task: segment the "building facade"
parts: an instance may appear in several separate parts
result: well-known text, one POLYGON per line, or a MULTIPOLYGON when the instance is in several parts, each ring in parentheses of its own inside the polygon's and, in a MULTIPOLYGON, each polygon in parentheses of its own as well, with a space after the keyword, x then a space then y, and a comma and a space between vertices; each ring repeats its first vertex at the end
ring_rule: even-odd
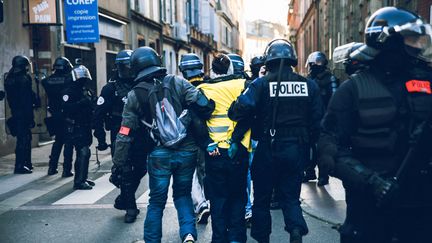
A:
POLYGON ((332 51, 338 46, 355 41, 362 42, 364 37, 364 31, 368 18, 378 9, 385 6, 395 6, 407 9, 417 13, 426 20, 430 22, 432 7, 432 0, 411 0, 407 1, 397 0, 386 0, 384 1, 373 0, 289 0, 288 21, 290 39, 295 45, 298 53, 299 61, 298 71, 304 74, 306 73, 305 64, 308 55, 314 51, 323 51, 331 61, 332 57, 332 51))
MULTIPOLYGON (((0 87, 2 91, 4 82, 3 76, 11 67, 11 59, 17 55, 25 55, 30 57, 36 70, 40 77, 50 75, 52 71, 52 64, 57 57, 66 56, 74 64, 79 61, 90 69, 93 80, 88 86, 98 94, 112 74, 116 54, 123 49, 134 49, 141 46, 149 46, 155 49, 163 58, 163 62, 169 73, 179 74, 178 65, 181 55, 190 52, 198 54, 203 59, 205 72, 209 73, 213 54, 220 51, 228 53, 242 53, 244 44, 241 35, 245 36, 242 10, 243 0, 98 0, 98 12, 100 41, 95 43, 69 43, 65 34, 65 24, 64 0, 22 0, 22 1, 4 1, 4 19, 0 26, 0 53, 2 57, 0 61, 0 87), (41 4, 56 2, 57 25, 29 25, 29 2, 41 4), (234 15, 230 10, 236 10, 234 15)), ((10 113, 6 101, 0 101, 0 156, 13 152, 15 144, 14 138, 6 133, 5 122, 10 113)), ((44 118, 48 116, 46 108, 46 97, 43 88, 39 87, 43 107, 35 111, 37 127, 33 131, 33 145, 50 140, 43 122, 44 118)), ((38 85, 34 84, 35 91, 38 85)))
POLYGON ((263 55, 268 43, 277 38, 287 38, 287 30, 286 26, 262 20, 255 20, 257 21, 246 22, 246 33, 245 46, 243 56, 245 63, 245 68, 248 69, 251 59, 254 57, 263 55))

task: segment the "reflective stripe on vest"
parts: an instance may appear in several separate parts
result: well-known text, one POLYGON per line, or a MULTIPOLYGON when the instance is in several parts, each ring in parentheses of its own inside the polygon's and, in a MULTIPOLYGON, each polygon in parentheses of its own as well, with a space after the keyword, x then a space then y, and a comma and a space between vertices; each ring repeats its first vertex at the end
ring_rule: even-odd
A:
MULTIPOLYGON (((207 98, 212 99, 215 103, 215 109, 211 117, 207 122, 210 137, 213 141, 218 142, 218 147, 223 148, 229 148, 230 145, 226 142, 230 139, 234 130, 236 123, 228 118, 227 113, 232 102, 236 100, 243 90, 245 85, 245 79, 234 79, 232 80, 223 81, 215 83, 205 83, 198 86, 206 96, 207 98)), ((245 134, 242 143, 249 151, 251 151, 250 136, 250 129, 245 134)))

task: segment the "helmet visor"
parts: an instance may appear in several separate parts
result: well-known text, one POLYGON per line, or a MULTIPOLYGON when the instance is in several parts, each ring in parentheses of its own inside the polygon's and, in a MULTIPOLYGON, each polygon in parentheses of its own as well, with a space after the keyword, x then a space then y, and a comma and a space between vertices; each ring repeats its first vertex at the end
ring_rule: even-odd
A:
POLYGON ((117 65, 118 76, 121 78, 125 78, 125 79, 129 78, 133 78, 133 76, 129 62, 128 64, 117 64, 116 67, 117 65))
POLYGON ((394 33, 398 33, 402 36, 405 48, 408 54, 413 57, 421 60, 427 62, 432 62, 432 28, 430 24, 425 24, 423 21, 419 20, 415 22, 389 28, 384 27, 383 32, 380 37, 380 40, 383 41, 394 33))
POLYGON ((92 80, 91 75, 88 69, 81 65, 82 66, 79 66, 74 69, 73 68, 72 75, 73 81, 77 81, 84 78, 91 80, 92 80))
POLYGON ((424 24, 420 26, 415 26, 415 30, 406 30, 401 33, 403 37, 407 53, 412 56, 426 62, 432 62, 432 26, 428 24, 424 24))

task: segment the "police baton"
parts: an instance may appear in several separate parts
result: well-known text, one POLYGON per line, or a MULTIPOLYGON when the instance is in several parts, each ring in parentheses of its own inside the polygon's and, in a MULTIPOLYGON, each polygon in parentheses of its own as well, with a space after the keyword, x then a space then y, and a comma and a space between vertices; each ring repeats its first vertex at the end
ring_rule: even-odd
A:
MULTIPOLYGON (((98 167, 97 170, 101 169, 100 168, 101 163, 99 159, 98 151, 100 150, 97 149, 97 145, 96 148, 96 154, 95 152, 96 156, 96 163, 98 167)), ((108 146, 111 150, 112 149, 112 145, 110 144, 108 144, 108 146)))
POLYGON ((412 133, 410 137, 411 141, 410 142, 410 147, 400 166, 393 179, 398 182, 402 180, 404 176, 411 166, 408 166, 413 163, 421 161, 426 157, 427 151, 427 145, 429 145, 432 137, 432 110, 429 114, 428 118, 418 125, 412 133))

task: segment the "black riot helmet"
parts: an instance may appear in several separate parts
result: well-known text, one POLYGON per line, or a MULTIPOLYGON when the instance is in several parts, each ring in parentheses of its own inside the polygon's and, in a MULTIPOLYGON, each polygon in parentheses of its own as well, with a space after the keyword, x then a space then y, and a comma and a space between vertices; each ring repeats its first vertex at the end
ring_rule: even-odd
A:
POLYGON ((160 57, 154 49, 144 46, 146 47, 140 47, 133 51, 131 58, 131 65, 132 73, 136 76, 135 81, 154 74, 161 73, 166 73, 166 69, 162 65, 160 57))
POLYGON ((19 56, 15 56, 12 60, 12 65, 13 73, 18 73, 31 70, 31 62, 29 58, 23 55, 17 55, 19 56))
POLYGON ((198 77, 203 77, 204 73, 202 69, 203 68, 203 64, 199 57, 195 54, 193 53, 189 53, 187 54, 183 54, 181 57, 180 61, 179 68, 182 73, 184 78, 188 80, 198 77))
POLYGON ((243 60, 241 56, 237 54, 231 53, 232 54, 228 54, 228 56, 233 64, 234 74, 244 75, 244 67, 245 65, 243 60))
POLYGON ((284 39, 275 39, 268 44, 266 49, 265 52, 265 65, 269 68, 274 65, 273 64, 273 63, 281 60, 284 59, 286 64, 287 64, 293 67, 297 66, 298 59, 295 51, 291 43, 288 41, 284 39))
POLYGON ((305 66, 306 67, 313 65, 326 66, 327 66, 328 62, 327 58, 325 54, 319 51, 314 51, 316 52, 312 52, 308 57, 305 66))
POLYGON ((308 74, 313 78, 317 75, 325 71, 327 68, 328 61, 325 54, 319 51, 315 51, 310 54, 307 59, 305 66, 308 70, 308 74))
POLYGON ((76 65, 72 70, 72 79, 74 83, 83 85, 88 81, 92 80, 91 74, 90 73, 88 69, 83 65, 76 65))
POLYGON ((254 79, 258 77, 259 76, 259 72, 262 66, 264 66, 265 61, 265 57, 263 56, 256 56, 251 59, 250 67, 252 75, 252 79, 254 79))
POLYGON ((365 31, 365 43, 369 46, 384 52, 390 53, 395 51, 398 52, 402 51, 410 57, 426 62, 432 62, 432 30, 431 25, 426 23, 416 14, 407 10, 394 7, 385 7, 376 11, 369 19, 365 31))
POLYGON ((65 57, 57 57, 53 65, 53 71, 54 69, 56 73, 57 72, 67 73, 71 72, 71 71, 73 67, 70 61, 65 57))
POLYGON ((366 54, 363 50, 366 44, 358 42, 352 42, 350 43, 336 47, 333 53, 333 62, 336 64, 341 62, 344 66, 346 74, 351 75, 358 71, 367 67, 367 58, 362 57, 366 54), (356 55, 352 55, 355 51, 356 55))
POLYGON ((118 75, 120 79, 127 79, 132 78, 135 76, 132 74, 130 62, 131 56, 133 51, 126 49, 128 50, 123 50, 119 52, 118 53, 116 56, 115 63, 118 75))

